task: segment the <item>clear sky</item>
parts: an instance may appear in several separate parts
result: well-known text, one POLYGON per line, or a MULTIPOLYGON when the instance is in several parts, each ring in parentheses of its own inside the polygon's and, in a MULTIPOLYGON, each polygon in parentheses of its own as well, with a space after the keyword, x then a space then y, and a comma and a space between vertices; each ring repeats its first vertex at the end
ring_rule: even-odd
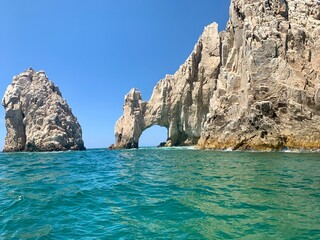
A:
MULTIPOLYGON (((60 89, 82 126, 84 142, 87 148, 106 147, 114 142, 114 124, 121 115, 124 96, 133 86, 141 91, 144 100, 148 100, 156 83, 167 74, 173 74, 186 59, 191 52, 204 27, 213 22, 218 22, 220 30, 224 30, 228 17, 229 0, 70 0, 0 0, 0 95, 3 96, 7 86, 11 83, 12 77, 32 66, 36 70, 45 70, 47 75, 60 89)), ((147 131, 142 137, 141 145, 153 145, 165 140, 165 132, 155 128, 147 131)), ((0 115, 0 150, 3 146, 5 137, 4 110, 1 106, 0 115)))

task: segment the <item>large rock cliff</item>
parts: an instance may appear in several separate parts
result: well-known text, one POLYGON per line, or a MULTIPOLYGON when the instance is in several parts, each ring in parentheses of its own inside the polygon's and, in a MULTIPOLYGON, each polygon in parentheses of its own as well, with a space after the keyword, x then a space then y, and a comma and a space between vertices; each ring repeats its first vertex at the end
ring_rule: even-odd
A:
POLYGON ((212 80, 218 77, 220 64, 219 43, 218 27, 215 23, 206 27, 202 35, 195 46, 193 51, 186 61, 174 75, 168 75, 163 79, 158 82, 153 91, 151 98, 148 102, 143 102, 141 98, 141 94, 138 90, 133 89, 125 96, 124 113, 122 117, 117 121, 115 129, 116 143, 113 147, 120 148, 131 148, 138 147, 139 138, 142 132, 149 127, 155 125, 166 127, 168 130, 167 146, 186 145, 193 145, 197 143, 201 135, 201 127, 204 123, 208 112, 210 98, 215 87, 212 80))
POLYGON ((216 23, 207 27, 189 58, 173 76, 168 76, 157 84, 149 102, 142 102, 140 93, 133 89, 126 97, 123 116, 118 121, 115 128, 116 142, 115 147, 137 147, 140 135, 145 128, 157 124, 168 128, 168 145, 197 145, 202 148, 229 149, 253 149, 264 150, 290 148, 320 149, 320 18, 320 2, 316 0, 231 0, 230 17, 226 30, 218 34, 216 23))
POLYGON ((53 151, 76 150, 85 150, 82 138, 82 130, 76 118, 72 113, 71 110, 59 91, 58 87, 51 82, 43 71, 36 72, 31 68, 26 71, 13 78, 12 84, 8 86, 2 101, 5 111, 5 120, 7 132, 3 151, 7 152, 20 151, 53 151))
POLYGON ((211 97, 209 113, 199 143, 201 147, 208 148, 257 149, 262 150, 287 148, 298 148, 315 149, 320 148, 320 100, 319 96, 320 78, 319 72, 320 62, 320 20, 320 6, 316 0, 269 0, 265 1, 233 0, 230 9, 230 19, 225 32, 220 33, 221 49, 221 66, 216 89, 211 97))

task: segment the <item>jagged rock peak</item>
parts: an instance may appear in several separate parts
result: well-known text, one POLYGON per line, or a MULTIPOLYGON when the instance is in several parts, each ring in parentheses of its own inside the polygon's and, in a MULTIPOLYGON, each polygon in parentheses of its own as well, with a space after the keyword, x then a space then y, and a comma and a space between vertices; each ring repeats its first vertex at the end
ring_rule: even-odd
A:
POLYGON ((316 0, 231 0, 230 17, 225 31, 218 34, 216 23, 206 28, 188 59, 173 76, 168 75, 158 82, 149 101, 144 103, 140 98, 135 107, 130 108, 128 103, 125 104, 124 113, 115 126, 116 147, 137 147, 139 138, 143 130, 155 124, 166 127, 168 131, 167 146, 196 144, 202 148, 227 149, 246 149, 269 150, 288 148, 297 149, 320 149, 320 9, 320 3, 316 0), (127 145, 128 140, 135 144, 127 145))
POLYGON ((77 119, 73 114, 65 99, 63 99, 59 88, 50 81, 48 79, 44 71, 34 71, 31 67, 17 76, 14 76, 12 82, 8 87, 3 97, 2 104, 5 109, 5 121, 7 132, 3 151, 7 152, 20 151, 54 151, 77 150, 85 150, 82 138, 82 131, 77 119))
POLYGON ((210 96, 214 88, 214 84, 213 79, 217 78, 220 60, 218 25, 214 23, 205 28, 203 33, 200 37, 192 52, 186 61, 178 70, 174 75, 166 75, 164 79, 160 80, 154 89, 151 98, 148 102, 143 102, 139 90, 133 89, 126 95, 123 110, 123 114, 117 122, 115 128, 116 143, 111 147, 116 148, 133 148, 138 147, 139 138, 144 130, 154 125, 162 126, 168 128, 168 137, 166 146, 188 145, 192 145, 196 144, 201 134, 201 128, 206 118, 206 114, 208 113, 210 96))
POLYGON ((213 93, 210 103, 210 108, 198 145, 204 148, 218 148, 270 150, 287 148, 320 149, 320 100, 319 96, 320 78, 320 47, 319 43, 320 25, 319 17, 320 5, 314 0, 301 1, 297 0, 269 0, 263 1, 241 0, 232 0, 230 8, 230 18, 226 31, 221 33, 221 63, 220 72, 217 82, 217 88, 213 93))

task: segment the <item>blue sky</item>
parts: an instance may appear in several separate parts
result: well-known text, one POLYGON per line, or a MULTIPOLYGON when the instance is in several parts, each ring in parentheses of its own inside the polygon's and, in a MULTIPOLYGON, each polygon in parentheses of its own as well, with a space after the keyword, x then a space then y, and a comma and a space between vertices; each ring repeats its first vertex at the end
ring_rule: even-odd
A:
MULTIPOLYGON (((167 74, 173 74, 186 59, 191 52, 204 27, 212 22, 218 22, 220 31, 224 29, 228 18, 229 0, 90 0, 28 0, 1 0, 0 5, 0 95, 3 96, 7 86, 11 83, 12 77, 32 66, 36 70, 45 70, 49 79, 59 86, 62 93, 81 124, 86 148, 106 147, 114 142, 114 124, 121 115, 124 96, 133 86, 141 91, 144 100, 148 100, 156 83, 167 74)), ((153 128, 143 133, 141 145, 154 145, 165 140, 165 131, 153 128)), ((0 115, 0 149, 4 144, 5 133, 4 116, 4 110, 1 106, 0 115)))

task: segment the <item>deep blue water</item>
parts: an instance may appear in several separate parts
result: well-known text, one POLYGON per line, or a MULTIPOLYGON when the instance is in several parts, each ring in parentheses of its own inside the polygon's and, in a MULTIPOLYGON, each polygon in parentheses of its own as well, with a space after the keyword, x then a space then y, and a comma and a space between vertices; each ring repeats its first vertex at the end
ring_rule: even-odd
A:
POLYGON ((0 154, 0 239, 320 239, 320 153, 264 153, 242 152, 224 152, 178 149, 141 149, 116 151, 100 150, 89 150, 84 152, 0 154))

